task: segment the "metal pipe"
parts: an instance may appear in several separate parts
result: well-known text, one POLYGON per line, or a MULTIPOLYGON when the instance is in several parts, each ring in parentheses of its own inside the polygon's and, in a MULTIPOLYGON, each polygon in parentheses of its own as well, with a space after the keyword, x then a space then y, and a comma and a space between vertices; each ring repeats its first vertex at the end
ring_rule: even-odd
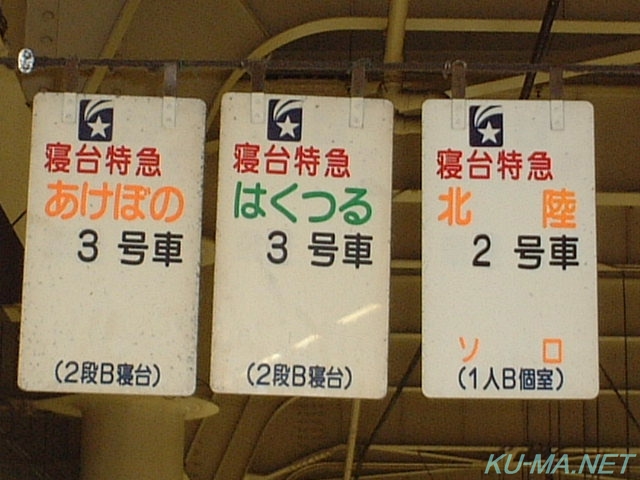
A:
MULTIPOLYGON (((404 43, 406 31, 406 22, 408 14, 409 4, 409 0, 390 0, 384 58, 384 63, 399 63, 403 61, 404 55, 404 43)), ((388 92, 395 93, 401 91, 402 77, 402 72, 390 72, 385 75, 385 86, 388 92)))
POLYGON ((354 461, 360 415, 360 411, 361 399, 354 399, 352 403, 352 408, 347 447, 347 454, 345 463, 344 480, 351 480, 354 461))

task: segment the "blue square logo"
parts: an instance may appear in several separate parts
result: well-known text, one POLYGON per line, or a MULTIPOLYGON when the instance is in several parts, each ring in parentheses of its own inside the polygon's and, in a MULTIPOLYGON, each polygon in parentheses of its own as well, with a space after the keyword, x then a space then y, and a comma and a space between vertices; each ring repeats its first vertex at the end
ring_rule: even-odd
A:
POLYGON ((268 105, 267 140, 297 142, 301 141, 302 135, 302 118, 303 116, 302 101, 291 99, 287 100, 279 99, 270 99, 268 105))
POLYGON ((78 139, 84 141, 111 141, 113 132, 113 101, 105 99, 80 100, 79 108, 78 139))
POLYGON ((501 106, 497 105, 489 105, 487 106, 471 106, 469 110, 469 140, 470 146, 477 147, 499 147, 503 146, 503 111, 501 106))

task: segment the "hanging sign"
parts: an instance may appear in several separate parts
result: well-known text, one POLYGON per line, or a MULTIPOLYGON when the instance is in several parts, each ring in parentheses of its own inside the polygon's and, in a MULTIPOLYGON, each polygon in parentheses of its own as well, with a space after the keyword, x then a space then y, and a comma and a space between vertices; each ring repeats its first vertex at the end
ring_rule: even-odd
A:
POLYGON ((387 371, 392 137, 393 109, 389 102, 381 100, 233 93, 224 96, 221 113, 211 375, 211 388, 219 392, 334 397, 381 397, 387 392, 387 371))
POLYGON ((427 100, 423 106, 423 389, 426 396, 473 398, 591 398, 598 394, 597 269, 595 231, 595 196, 593 110, 588 102, 571 101, 454 100, 427 100))
POLYGON ((19 369, 19 385, 26 390, 68 392, 168 395, 189 395, 195 387, 196 350, 205 105, 201 100, 187 99, 46 93, 35 96, 33 119, 19 369))

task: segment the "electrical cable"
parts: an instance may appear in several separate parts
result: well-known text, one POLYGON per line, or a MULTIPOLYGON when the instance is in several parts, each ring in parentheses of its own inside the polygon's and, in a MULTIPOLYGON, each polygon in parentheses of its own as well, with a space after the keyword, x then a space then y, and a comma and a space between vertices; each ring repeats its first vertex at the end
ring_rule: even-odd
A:
POLYGON ((2 11, 1 5, 0 7, 0 37, 2 41, 6 41, 6 34, 8 30, 8 24, 7 20, 2 11))
MULTIPOLYGON (((561 0, 549 0, 545 11, 539 33, 538 34, 530 62, 534 64, 540 63, 543 57, 547 52, 551 36, 551 29, 561 0)), ((536 72, 527 72, 523 86, 519 97, 521 100, 529 98, 535 81, 536 72)))
POLYGON ((611 388, 623 407, 628 417, 633 423, 636 428, 640 433, 640 423, 631 410, 623 395, 619 391, 615 385, 611 377, 605 369, 601 363, 599 366, 601 371, 609 383, 611 388))
POLYGON ((13 222, 11 222, 10 226, 13 228, 25 215, 26 214, 26 210, 27 209, 23 210, 13 222))
MULTIPOLYGON (((246 59, 232 60, 201 60, 155 59, 148 60, 113 58, 74 58, 39 56, 34 56, 34 70, 45 68, 65 67, 73 60, 78 69, 105 67, 112 69, 121 68, 141 68, 156 72, 168 64, 174 63, 178 65, 179 70, 190 69, 211 69, 218 70, 247 69, 259 60, 246 59)), ((601 65, 581 63, 564 63, 560 64, 542 63, 485 63, 464 61, 467 72, 502 74, 525 74, 531 72, 550 72, 553 68, 567 72, 600 74, 607 75, 619 75, 640 76, 640 65, 636 64, 612 65, 601 65)), ((268 70, 273 73, 316 72, 341 73, 348 74, 356 63, 364 60, 348 61, 289 60, 263 59, 258 61, 265 63, 268 70)), ((452 62, 412 62, 389 63, 365 59, 367 73, 382 73, 390 71, 396 71, 408 73, 418 73, 447 74, 446 65, 452 62)), ((17 59, 9 57, 1 57, 0 64, 15 70, 18 66, 17 59)))

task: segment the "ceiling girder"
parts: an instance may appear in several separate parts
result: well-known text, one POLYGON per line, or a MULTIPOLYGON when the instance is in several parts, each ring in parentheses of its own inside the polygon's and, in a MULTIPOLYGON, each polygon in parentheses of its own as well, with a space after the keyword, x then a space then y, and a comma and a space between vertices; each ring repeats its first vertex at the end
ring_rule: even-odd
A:
MULTIPOLYGON (((115 20, 112 30, 103 47, 99 57, 102 59, 113 58, 118 50, 127 31, 128 30, 135 15, 138 10, 142 0, 126 0, 118 16, 115 20)), ((86 83, 83 89, 84 93, 96 93, 108 71, 107 67, 97 67, 86 83)))
MULTIPOLYGON (((306 37, 322 33, 345 31, 361 31, 366 30, 381 31, 387 28, 389 19, 382 17, 377 18, 365 17, 335 17, 309 22, 289 29, 275 35, 256 48, 247 56, 247 60, 257 60, 262 59, 279 48, 306 37)), ((480 32, 503 33, 538 33, 541 22, 533 20, 503 19, 492 19, 436 18, 432 19, 416 18, 407 18, 405 22, 405 31, 438 32, 480 32)), ((552 33, 617 35, 621 34, 640 35, 640 22, 573 21, 565 20, 557 20, 553 26, 552 33)), ((223 94, 231 90, 244 74, 245 69, 238 69, 233 71, 221 87, 213 101, 207 117, 207 131, 211 128, 218 113, 223 94)), ((481 96, 489 93, 514 89, 523 82, 524 76, 519 76, 501 81, 487 83, 477 87, 467 87, 467 96, 481 96)), ((618 57, 614 56, 594 60, 595 64, 636 63, 632 60, 625 61, 624 53, 619 62, 607 60, 618 57)), ((538 83, 543 83, 549 80, 538 77, 538 83)))

